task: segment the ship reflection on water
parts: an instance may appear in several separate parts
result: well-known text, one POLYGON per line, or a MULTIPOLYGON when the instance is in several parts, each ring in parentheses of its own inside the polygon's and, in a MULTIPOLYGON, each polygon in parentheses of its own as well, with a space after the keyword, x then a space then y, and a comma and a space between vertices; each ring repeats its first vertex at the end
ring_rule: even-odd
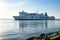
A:
POLYGON ((55 20, 24 20, 26 21, 22 20, 21 21, 19 20, 2 20, 4 21, 0 20, 1 21, 0 24, 0 30, 1 28, 0 32, 0 40, 25 40, 30 37, 35 36, 37 37, 38 36, 43 33, 46 33, 44 34, 57 31, 60 29, 60 19, 59 21, 55 20), (1 30, 5 30, 2 32, 1 34, 1 30), (1 26, 2 26, 3 27, 1 27, 1 26))
POLYGON ((54 28, 55 26, 54 25, 54 21, 49 20, 51 21, 47 20, 39 20, 41 21, 37 20, 39 21, 19 21, 19 30, 22 30, 23 33, 25 33, 30 36, 37 36, 41 34, 42 33, 47 33, 55 31, 58 31, 56 29, 58 28, 54 28), (52 28, 52 26, 53 26, 53 27, 52 28), (55 30, 54 31, 54 29, 55 29, 55 30))

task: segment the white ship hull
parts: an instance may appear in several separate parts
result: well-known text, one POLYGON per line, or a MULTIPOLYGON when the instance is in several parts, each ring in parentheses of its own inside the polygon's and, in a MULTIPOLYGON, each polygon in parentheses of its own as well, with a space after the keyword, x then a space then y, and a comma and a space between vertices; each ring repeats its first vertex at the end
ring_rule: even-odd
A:
POLYGON ((13 16, 15 20, 56 20, 51 18, 49 19, 50 18, 46 19, 40 19, 42 18, 38 19, 31 19, 33 18, 29 19, 27 19, 23 18, 25 19, 18 17, 20 16, 13 16))

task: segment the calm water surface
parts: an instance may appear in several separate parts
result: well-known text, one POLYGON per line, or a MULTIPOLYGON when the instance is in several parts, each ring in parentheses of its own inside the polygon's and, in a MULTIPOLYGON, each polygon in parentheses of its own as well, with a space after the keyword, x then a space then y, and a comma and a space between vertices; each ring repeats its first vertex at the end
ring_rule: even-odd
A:
POLYGON ((43 33, 46 33, 55 32, 59 30, 60 30, 60 20, 28 20, 22 21, 24 20, 18 21, 19 20, 15 21, 17 20, 0 20, 0 40, 26 40, 28 38, 32 36, 38 36, 43 33))

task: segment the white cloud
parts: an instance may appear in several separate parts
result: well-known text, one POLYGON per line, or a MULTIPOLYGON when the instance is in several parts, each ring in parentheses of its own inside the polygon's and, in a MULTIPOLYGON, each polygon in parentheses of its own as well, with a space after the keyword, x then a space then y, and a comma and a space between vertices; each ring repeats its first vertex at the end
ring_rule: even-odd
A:
POLYGON ((20 8, 28 3, 25 1, 20 1, 16 3, 12 3, 12 4, 5 2, 8 0, 0 0, 0 18, 10 18, 14 15, 17 15, 18 11, 16 11, 19 6, 20 8))
POLYGON ((10 6, 11 7, 17 7, 26 5, 26 2, 24 1, 20 1, 20 2, 13 4, 8 4, 7 3, 8 7, 10 6))
POLYGON ((4 9, 4 7, 5 9, 7 5, 5 5, 7 4, 1 1, 0 2, 0 11, 4 9))

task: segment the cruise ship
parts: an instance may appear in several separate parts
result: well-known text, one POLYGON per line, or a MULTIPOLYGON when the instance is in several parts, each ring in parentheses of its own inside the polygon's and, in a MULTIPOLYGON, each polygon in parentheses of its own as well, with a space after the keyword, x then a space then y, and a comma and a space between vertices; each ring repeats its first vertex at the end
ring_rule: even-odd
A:
POLYGON ((47 12, 43 13, 30 13, 22 11, 23 12, 19 12, 19 16, 14 16, 12 17, 16 20, 55 20, 55 17, 53 16, 48 16, 47 12))

